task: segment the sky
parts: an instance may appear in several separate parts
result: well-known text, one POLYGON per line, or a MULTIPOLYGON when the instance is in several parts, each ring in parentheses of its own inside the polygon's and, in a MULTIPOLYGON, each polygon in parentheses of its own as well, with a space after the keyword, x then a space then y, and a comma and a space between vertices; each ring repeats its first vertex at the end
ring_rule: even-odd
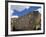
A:
POLYGON ((20 11, 24 10, 26 7, 28 10, 29 6, 25 6, 15 5, 17 6, 13 5, 11 6, 11 10, 16 9, 14 10, 20 11))
POLYGON ((38 9, 37 6, 21 6, 21 5, 11 5, 11 14, 13 14, 14 13, 15 16, 21 16, 24 15, 24 14, 22 14, 22 13, 25 13, 25 14, 28 13, 29 11, 33 11, 34 10, 38 11, 39 10, 40 11, 40 8, 38 9), (30 7, 33 7, 33 8, 31 8, 30 10, 28 10, 30 7), (24 9, 27 9, 26 11, 23 11, 24 9), (17 12, 22 12, 22 13, 17 13, 17 12), (14 12, 15 9, 16 11, 14 12), (23 12, 22 11, 23 11, 23 12))

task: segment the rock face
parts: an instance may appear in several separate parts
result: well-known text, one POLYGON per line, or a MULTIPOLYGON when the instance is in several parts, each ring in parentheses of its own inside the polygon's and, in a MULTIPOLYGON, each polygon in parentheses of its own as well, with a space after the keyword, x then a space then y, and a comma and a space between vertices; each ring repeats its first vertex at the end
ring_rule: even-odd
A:
POLYGON ((28 14, 20 17, 18 18, 11 18, 11 30, 14 31, 20 31, 24 30, 22 31, 27 30, 34 30, 35 28, 35 30, 39 28, 40 28, 41 23, 40 25, 41 20, 40 22, 41 18, 41 16, 39 12, 35 11, 37 12, 34 11, 34 12, 28 14), (38 26, 39 26, 39 27, 38 28, 38 26))

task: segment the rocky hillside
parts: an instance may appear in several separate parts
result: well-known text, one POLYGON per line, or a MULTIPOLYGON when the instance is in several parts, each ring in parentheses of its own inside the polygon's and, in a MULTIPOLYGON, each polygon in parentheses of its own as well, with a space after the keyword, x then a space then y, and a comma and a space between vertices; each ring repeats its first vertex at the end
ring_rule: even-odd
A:
POLYGON ((34 11, 26 15, 22 16, 18 18, 11 18, 11 27, 12 29, 10 30, 14 31, 18 31, 29 30, 40 30, 41 26, 41 15, 38 11, 34 11))

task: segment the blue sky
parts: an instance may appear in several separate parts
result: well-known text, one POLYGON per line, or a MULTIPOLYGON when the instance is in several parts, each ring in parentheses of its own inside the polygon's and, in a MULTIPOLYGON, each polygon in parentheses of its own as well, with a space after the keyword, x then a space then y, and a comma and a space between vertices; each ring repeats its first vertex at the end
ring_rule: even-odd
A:
POLYGON ((32 11, 42 8, 39 6, 25 6, 15 5, 17 6, 13 5, 12 4, 11 9, 13 12, 12 11, 12 16, 22 16, 32 12, 32 11))

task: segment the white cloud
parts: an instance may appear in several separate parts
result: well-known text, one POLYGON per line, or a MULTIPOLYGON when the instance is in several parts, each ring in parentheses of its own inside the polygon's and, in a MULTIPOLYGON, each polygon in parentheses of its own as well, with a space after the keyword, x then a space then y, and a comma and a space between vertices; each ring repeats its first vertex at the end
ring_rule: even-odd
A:
POLYGON ((27 9, 30 7, 28 6, 24 6, 16 5, 12 5, 11 7, 12 11, 13 9, 18 11, 22 11, 26 8, 27 9))
POLYGON ((19 18, 19 16, 13 16, 10 18, 19 18))
POLYGON ((25 7, 28 9, 30 7, 25 7))

